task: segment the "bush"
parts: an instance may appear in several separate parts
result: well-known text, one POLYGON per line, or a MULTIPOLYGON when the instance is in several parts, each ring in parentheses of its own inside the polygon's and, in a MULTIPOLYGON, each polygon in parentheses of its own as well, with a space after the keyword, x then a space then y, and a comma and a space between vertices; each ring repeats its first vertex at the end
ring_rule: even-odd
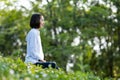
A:
POLYGON ((50 68, 44 69, 41 68, 31 64, 27 65, 20 59, 19 58, 17 59, 10 58, 6 57, 2 57, 1 55, 0 60, 0 80, 101 80, 100 78, 96 76, 91 72, 92 73, 88 72, 84 73, 79 71, 71 73, 67 73, 61 69, 58 70, 50 68))

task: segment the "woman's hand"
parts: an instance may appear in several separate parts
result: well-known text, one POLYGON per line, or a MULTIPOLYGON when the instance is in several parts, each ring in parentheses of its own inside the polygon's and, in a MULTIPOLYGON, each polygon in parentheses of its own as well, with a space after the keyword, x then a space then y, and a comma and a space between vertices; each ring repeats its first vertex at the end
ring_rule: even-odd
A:
POLYGON ((42 60, 42 62, 46 62, 46 60, 42 60))

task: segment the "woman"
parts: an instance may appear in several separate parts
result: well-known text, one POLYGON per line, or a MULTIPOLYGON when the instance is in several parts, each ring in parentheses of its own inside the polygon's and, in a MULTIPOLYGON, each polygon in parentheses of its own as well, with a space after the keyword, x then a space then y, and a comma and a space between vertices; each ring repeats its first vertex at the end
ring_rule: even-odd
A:
POLYGON ((51 64, 51 67, 56 68, 56 64, 53 62, 46 62, 44 59, 44 54, 43 53, 41 41, 39 28, 43 27, 44 23, 44 19, 43 15, 39 14, 33 14, 30 21, 30 25, 31 29, 28 33, 26 37, 27 45, 27 54, 25 58, 25 63, 31 63, 37 65, 42 65, 43 68, 49 67, 49 64, 51 64))

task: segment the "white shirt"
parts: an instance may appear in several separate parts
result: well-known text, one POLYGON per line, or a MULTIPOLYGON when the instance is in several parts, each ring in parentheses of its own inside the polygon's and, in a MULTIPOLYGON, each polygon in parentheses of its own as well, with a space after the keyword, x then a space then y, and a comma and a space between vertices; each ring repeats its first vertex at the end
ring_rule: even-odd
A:
POLYGON ((33 63, 33 64, 37 62, 39 61, 37 60, 44 60, 44 56, 41 43, 40 33, 38 29, 32 28, 29 32, 26 37, 27 45, 27 54, 25 58, 25 63, 33 63))

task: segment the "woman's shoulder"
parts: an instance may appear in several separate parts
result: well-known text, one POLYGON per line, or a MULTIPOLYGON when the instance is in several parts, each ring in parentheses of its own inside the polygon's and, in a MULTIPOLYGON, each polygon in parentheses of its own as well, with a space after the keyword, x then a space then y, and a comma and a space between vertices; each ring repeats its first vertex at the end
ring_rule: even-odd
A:
POLYGON ((37 36, 37 32, 33 29, 31 29, 28 33, 26 37, 26 41, 27 41, 31 38, 33 38, 37 36))
POLYGON ((35 34, 37 32, 33 29, 32 29, 27 33, 30 34, 35 34))
POLYGON ((31 29, 28 34, 30 36, 39 36, 39 30, 33 29, 31 29))

